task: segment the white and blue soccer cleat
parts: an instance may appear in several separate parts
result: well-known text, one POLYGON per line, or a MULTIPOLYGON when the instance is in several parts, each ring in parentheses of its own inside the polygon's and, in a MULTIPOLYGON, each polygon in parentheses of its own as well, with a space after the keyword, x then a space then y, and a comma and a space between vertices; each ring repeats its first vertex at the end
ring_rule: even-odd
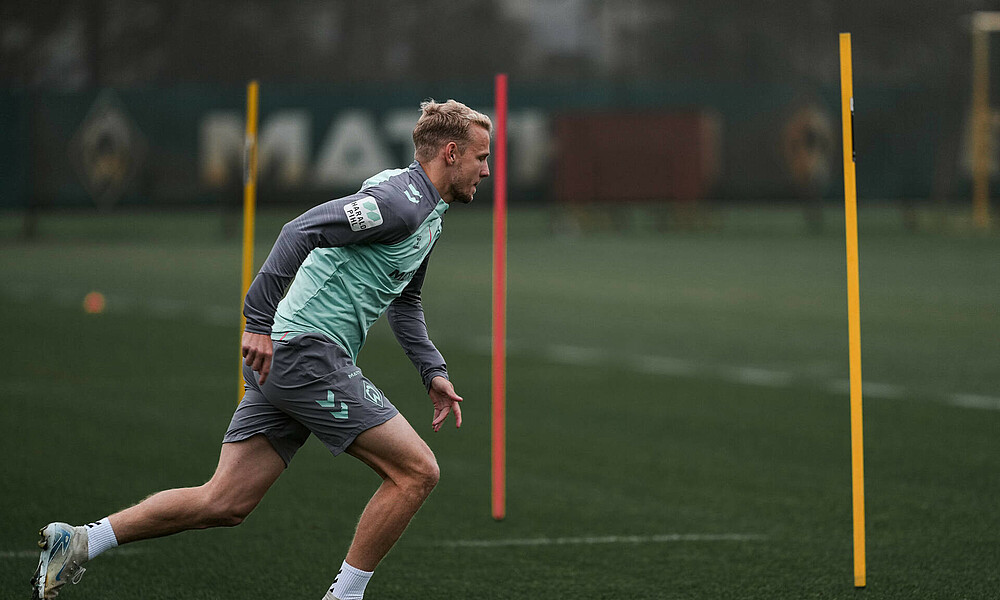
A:
POLYGON ((61 587, 67 583, 78 584, 85 570, 82 565, 88 560, 88 536, 86 527, 74 527, 65 523, 55 522, 47 525, 39 531, 40 539, 38 543, 42 549, 38 566, 32 580, 32 600, 52 599, 57 596, 61 587))

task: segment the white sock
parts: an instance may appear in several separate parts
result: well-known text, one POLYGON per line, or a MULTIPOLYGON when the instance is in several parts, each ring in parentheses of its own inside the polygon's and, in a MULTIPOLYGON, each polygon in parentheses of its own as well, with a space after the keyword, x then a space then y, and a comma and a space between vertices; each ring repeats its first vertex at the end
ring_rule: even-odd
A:
POLYGON ((91 560, 100 554, 107 550, 118 546, 118 542, 108 517, 103 519, 86 525, 88 533, 88 560, 91 560))
POLYGON ((362 600, 363 598, 365 589, 373 573, 374 572, 363 571, 349 565, 345 560, 342 565, 341 568, 330 589, 330 593, 339 600, 362 600))

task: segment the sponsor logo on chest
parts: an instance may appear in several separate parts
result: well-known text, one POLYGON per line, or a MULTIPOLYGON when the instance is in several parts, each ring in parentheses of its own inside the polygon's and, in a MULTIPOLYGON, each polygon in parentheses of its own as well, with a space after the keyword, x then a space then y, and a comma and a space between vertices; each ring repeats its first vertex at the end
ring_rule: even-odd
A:
POLYGON ((389 275, 389 277, 399 282, 409 281, 415 273, 416 269, 408 271, 399 271, 398 269, 394 269, 389 275))

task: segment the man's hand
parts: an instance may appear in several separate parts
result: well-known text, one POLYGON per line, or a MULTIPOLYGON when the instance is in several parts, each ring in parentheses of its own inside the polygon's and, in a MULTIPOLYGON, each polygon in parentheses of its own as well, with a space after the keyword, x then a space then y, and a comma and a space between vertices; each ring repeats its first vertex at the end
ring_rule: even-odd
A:
POLYGON ((273 346, 272 341, 269 335, 244 332, 242 336, 242 355, 245 359, 245 364, 260 374, 259 383, 263 384, 266 380, 270 370, 273 351, 273 346))
POLYGON ((434 406, 434 416, 432 422, 432 427, 435 432, 439 431, 449 413, 454 411, 456 424, 456 428, 460 427, 462 423, 462 419, 460 405, 463 399, 455 393, 453 385, 449 380, 442 376, 438 376, 433 379, 429 390, 429 394, 434 406))

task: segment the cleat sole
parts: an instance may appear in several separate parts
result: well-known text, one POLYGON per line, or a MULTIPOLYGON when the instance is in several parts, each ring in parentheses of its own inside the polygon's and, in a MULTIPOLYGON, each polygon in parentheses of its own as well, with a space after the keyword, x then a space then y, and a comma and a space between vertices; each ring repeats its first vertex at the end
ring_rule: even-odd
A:
POLYGON ((48 548, 48 541, 45 535, 46 526, 39 529, 39 534, 40 538, 37 543, 39 548, 43 551, 37 568, 34 575, 31 580, 32 592, 31 596, 32 600, 44 600, 44 584, 46 576, 47 564, 44 551, 48 548))

